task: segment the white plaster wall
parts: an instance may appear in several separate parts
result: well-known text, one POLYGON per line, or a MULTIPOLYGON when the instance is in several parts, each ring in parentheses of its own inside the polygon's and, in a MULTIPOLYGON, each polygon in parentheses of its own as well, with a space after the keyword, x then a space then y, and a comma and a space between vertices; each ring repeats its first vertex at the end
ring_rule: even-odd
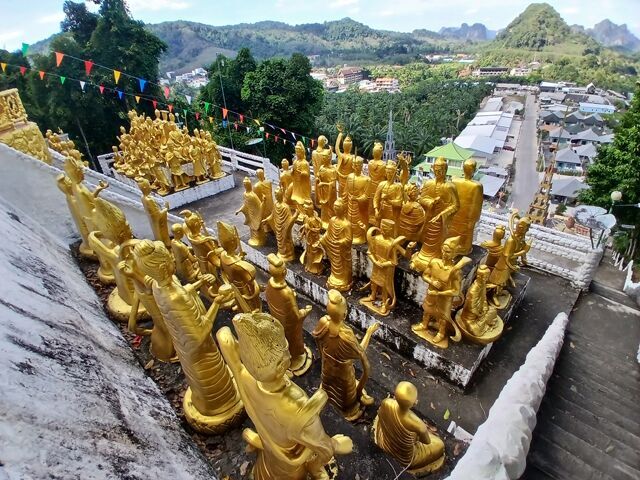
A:
POLYGON ((467 480, 472 479, 495 480, 516 480, 523 474, 526 466, 526 459, 536 421, 536 415, 545 392, 547 384, 564 341, 565 330, 569 320, 565 313, 560 313, 556 317, 539 342, 527 355, 525 362, 506 384, 489 412, 487 420, 479 427, 467 452, 459 461, 448 480, 467 480))
MULTIPOLYGON (((638 306, 640 306, 640 283, 634 283, 632 279, 633 269, 633 261, 631 261, 627 267, 627 274, 624 285, 623 290, 629 296, 635 301, 638 306)), ((639 351, 639 362, 640 360, 640 349, 639 351)))
POLYGON ((181 427, 179 419, 158 387, 144 372, 117 328, 104 314, 101 303, 70 256, 67 245, 62 242, 71 236, 59 223, 66 205, 50 176, 42 175, 49 167, 36 170, 41 175, 33 175, 15 162, 9 169, 7 151, 1 149, 0 228, 3 234, 0 250, 0 457, 0 477, 15 480, 51 478, 78 479, 140 479, 159 478, 208 480, 215 479, 213 471, 181 427), (20 188, 7 188, 7 172, 13 173, 14 181, 25 190, 24 180, 37 180, 30 202, 23 202, 29 195, 16 195, 20 188), (28 214, 39 209, 37 221, 28 214))

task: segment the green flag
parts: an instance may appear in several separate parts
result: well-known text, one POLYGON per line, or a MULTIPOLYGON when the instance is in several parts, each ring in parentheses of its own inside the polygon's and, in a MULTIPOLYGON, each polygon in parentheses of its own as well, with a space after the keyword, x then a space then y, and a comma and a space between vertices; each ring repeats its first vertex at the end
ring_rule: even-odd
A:
POLYGON ((60 76, 60 80, 62 85, 64 85, 66 78, 65 76, 60 76))
POLYGON ((22 45, 22 55, 26 57, 29 46, 29 44, 23 42, 22 45))
POLYGON ((209 114, 208 113, 210 107, 210 103, 208 102, 204 102, 205 110, 205 114, 209 114))

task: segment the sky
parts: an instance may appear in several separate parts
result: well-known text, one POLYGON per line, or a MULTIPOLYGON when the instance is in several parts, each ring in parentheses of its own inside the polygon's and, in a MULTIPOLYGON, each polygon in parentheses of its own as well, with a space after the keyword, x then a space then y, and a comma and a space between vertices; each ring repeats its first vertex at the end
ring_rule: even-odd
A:
MULTIPOLYGON (((458 26, 462 23, 484 23, 488 28, 496 30, 504 27, 530 4, 529 0, 234 0, 127 0, 134 18, 150 23, 182 19, 214 25, 222 25, 270 20, 282 21, 291 24, 320 22, 339 19, 348 16, 374 28, 409 32, 420 27, 436 31, 445 26, 458 26)), ((12 50, 19 49, 22 42, 33 43, 59 31, 59 24, 63 17, 62 8, 63 0, 0 0, 0 18, 2 22, 0 29, 0 47, 12 50)), ((640 37, 640 0, 548 0, 569 24, 578 24, 590 27, 607 17, 616 24, 626 23, 635 36, 640 37)))

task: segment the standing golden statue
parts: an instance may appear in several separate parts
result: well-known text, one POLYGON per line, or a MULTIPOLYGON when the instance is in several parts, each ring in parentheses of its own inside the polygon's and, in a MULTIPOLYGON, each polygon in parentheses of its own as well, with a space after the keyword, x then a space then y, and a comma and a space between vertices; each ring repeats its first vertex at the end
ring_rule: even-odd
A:
POLYGON ((487 258, 485 262, 486 266, 492 271, 502 255, 503 247, 502 242, 505 236, 505 227, 502 225, 497 225, 493 233, 491 240, 487 240, 481 243, 481 246, 487 250, 488 252, 487 258))
POLYGON ((389 160, 385 167, 385 180, 378 185, 374 199, 374 206, 376 221, 376 225, 380 225, 380 222, 385 219, 396 221, 399 217, 401 211, 403 200, 403 188, 401 184, 396 182, 396 176, 397 166, 396 162, 389 160))
POLYGON ((271 315, 282 324, 288 344, 291 361, 289 371, 296 376, 301 376, 310 368, 313 358, 311 351, 304 343, 303 332, 303 324, 304 320, 313 308, 309 305, 302 309, 298 308, 295 290, 289 287, 285 279, 286 273, 286 265, 276 254, 269 254, 268 257, 270 278, 265 289, 265 295, 271 315))
POLYGON ((427 425, 411 409, 417 402, 418 390, 411 382, 402 381, 395 388, 394 399, 388 398, 382 401, 372 427, 373 438, 377 446, 394 458, 410 473, 417 476, 421 476, 438 470, 443 466, 445 458, 445 448, 443 440, 435 435, 429 433, 427 425))
POLYGON ((348 134, 345 138, 343 143, 344 129, 342 125, 338 125, 337 129, 339 133, 337 139, 336 138, 335 150, 337 157, 337 174, 339 186, 338 196, 346 201, 346 183, 348 175, 353 172, 353 162, 355 158, 355 155, 351 153, 353 145, 352 139, 348 134), (340 146, 342 142, 342 151, 340 146))
POLYGON ((348 175, 346 183, 346 200, 348 203, 348 216, 352 226, 353 244, 362 244, 366 242, 369 218, 369 202, 368 193, 370 181, 369 177, 362 174, 363 160, 361 156, 356 156, 353 162, 353 172, 348 175))
POLYGON ((344 297, 336 290, 331 289, 328 294, 327 314, 320 319, 313 333, 318 345, 322 361, 321 386, 327 393, 329 400, 348 421, 355 421, 363 414, 366 406, 373 404, 373 398, 368 395, 364 389, 370 373, 370 366, 366 353, 372 334, 380 327, 378 322, 371 325, 367 330, 363 340, 359 343, 352 329, 345 324, 347 313, 347 303, 344 297), (362 375, 360 379, 356 380, 354 365, 354 360, 360 360, 362 367, 362 375))
POLYGON ((463 307, 456 315, 455 319, 464 336, 473 342, 484 345, 496 341, 501 335, 503 331, 503 321, 497 314, 496 308, 488 303, 487 296, 487 284, 491 271, 486 265, 480 265, 477 270, 475 280, 469 288, 467 292, 465 302, 463 307))
MULTIPOLYGON (((292 233, 293 226, 299 215, 299 211, 292 212, 292 208, 284 201, 282 188, 278 188, 275 195, 276 199, 275 205, 271 213, 266 219, 261 222, 265 223, 270 222, 275 234, 277 243, 277 254, 285 263, 295 259, 295 254, 292 233)), ((311 201, 309 198, 307 201, 311 201)))
POLYGON ((300 213, 304 204, 307 200, 311 200, 311 177, 310 166, 306 158, 306 151, 302 141, 297 141, 295 148, 295 159, 292 165, 292 193, 291 198, 292 202, 295 202, 297 209, 300 213))
POLYGON ((329 260, 331 267, 330 275, 327 281, 327 287, 344 292, 350 290, 352 285, 352 229, 351 224, 346 217, 346 207, 342 199, 337 199, 334 206, 336 214, 331 220, 327 230, 319 240, 329 260))
POLYGON ((280 187, 283 191, 284 198, 287 203, 293 206, 295 206, 291 199, 293 188, 293 181, 292 172, 290 167, 290 163, 288 159, 284 158, 281 162, 281 168, 279 172, 280 183, 280 187))
POLYGON ((307 201, 304 206, 305 210, 305 218, 302 227, 300 231, 301 235, 304 240, 304 250, 300 258, 301 263, 304 267, 305 271, 318 275, 322 274, 324 270, 322 262, 324 254, 320 241, 322 233, 322 221, 315 210, 311 201, 307 201))
MULTIPOLYGON (((261 220, 265 219, 274 208, 273 187, 271 181, 265 179, 265 173, 263 169, 259 169, 255 171, 257 180, 252 189, 262 202, 262 216, 261 220)), ((268 223, 262 225, 264 226, 266 232, 272 231, 268 223)))
POLYGON ((203 285, 202 292, 212 300, 220 284, 218 280, 218 268, 220 264, 218 243, 214 237, 210 235, 200 214, 189 210, 185 210, 179 213, 184 217, 187 237, 191 245, 199 266, 199 270, 201 274, 209 274, 216 280, 203 285))
POLYGON ((383 154, 383 145, 377 141, 374 144, 372 151, 372 159, 367 162, 368 172, 370 180, 368 196, 369 196, 369 214, 370 218, 369 223, 372 225, 378 225, 375 215, 374 200, 378 186, 381 182, 385 180, 385 171, 386 163, 382 160, 383 154))
POLYGON ((264 200, 253 191, 251 181, 248 177, 244 177, 243 184, 245 188, 244 197, 244 202, 241 208, 234 213, 236 214, 243 213, 245 217, 244 224, 248 226, 250 231, 250 238, 248 242, 250 246, 259 247, 264 246, 266 241, 265 222, 263 219, 264 200))
POLYGON ((218 238, 221 248, 219 252, 219 258, 221 275, 224 282, 231 285, 236 293, 243 298, 241 310, 244 304, 249 311, 244 313, 250 313, 256 311, 261 311, 260 288, 256 280, 256 268, 251 264, 243 259, 244 253, 241 249, 240 239, 236 228, 224 222, 218 221, 217 225, 218 231, 218 238))
POLYGON ((426 213, 425 223, 423 229, 422 247, 418 253, 414 254, 411 260, 411 268, 421 273, 425 270, 432 258, 439 258, 443 243, 447 237, 447 233, 451 218, 459 210, 459 202, 455 185, 446 179, 448 166, 444 158, 438 157, 433 165, 434 179, 428 180, 422 187, 420 198, 420 202, 426 213))
POLYGON ((222 168, 222 158, 217 145, 213 140, 210 132, 201 132, 201 137, 204 138, 205 144, 206 161, 208 166, 208 173, 211 179, 216 179, 223 177, 225 174, 222 168))
POLYGON ((475 227, 480 217, 482 211, 483 197, 483 185, 479 182, 473 179, 477 166, 475 158, 466 159, 463 165, 464 178, 457 178, 453 179, 459 201, 459 209, 451 218, 451 222, 448 231, 448 236, 460 236, 460 245, 458 254, 463 255, 467 255, 471 253, 473 247, 472 243, 474 234, 475 227))
POLYGON ((233 321, 238 341, 228 327, 221 328, 216 335, 224 356, 233 374, 247 412, 255 428, 246 428, 243 432, 243 438, 248 445, 247 450, 257 453, 257 459, 252 469, 251 477, 255 480, 305 480, 309 478, 320 480, 328 480, 327 466, 335 456, 351 453, 352 445, 350 438, 340 434, 330 437, 326 434, 319 416, 327 401, 327 394, 320 388, 311 398, 286 376, 290 361, 287 343, 282 325, 270 315, 262 313, 236 315, 233 321))
POLYGON ((184 396, 183 407, 186 419, 193 428, 202 433, 223 433, 243 420, 244 409, 232 377, 211 334, 214 323, 220 306, 234 296, 230 286, 222 286, 208 311, 198 295, 198 290, 204 283, 216 281, 207 273, 197 282, 182 286, 174 275, 174 265, 171 255, 162 242, 143 240, 136 245, 134 252, 138 264, 142 272, 149 277, 147 281, 151 286, 155 300, 171 335, 176 351, 189 386, 184 396))
POLYGON ((337 172, 336 168, 331 162, 331 156, 323 156, 318 159, 319 163, 319 169, 315 171, 316 179, 316 203, 321 212, 320 215, 324 229, 326 229, 331 218, 335 214, 334 209, 334 204, 337 198, 337 172))
POLYGON ((459 343, 461 334, 457 326, 451 317, 454 298, 460 296, 462 283, 462 268, 472 260, 465 256, 456 263, 454 261, 458 247, 459 237, 450 237, 442 244, 441 258, 432 258, 423 273, 422 278, 428 285, 427 294, 423 304, 423 317, 421 323, 412 325, 412 330, 415 334, 440 348, 447 348, 450 328, 454 329, 454 335, 450 339, 459 343), (432 319, 435 323, 436 331, 433 335, 430 331, 432 319))
POLYGON ((176 269, 176 273, 180 280, 185 283, 192 283, 196 281, 200 275, 200 271, 198 261, 191 247, 187 246, 183 241, 184 234, 184 228, 182 224, 172 224, 173 239, 171 241, 171 251, 175 261, 176 269))
POLYGON ((405 256, 406 252, 402 245, 405 240, 403 236, 396 237, 394 233, 395 227, 393 220, 383 219, 380 227, 371 227, 367 233, 367 241, 368 247, 367 256, 372 264, 372 271, 369 284, 372 292, 368 297, 361 299, 360 303, 380 315, 385 316, 395 307, 396 297, 394 284, 395 270, 399 260, 398 255, 405 256), (380 300, 378 306, 378 297, 380 300))
POLYGON ((531 242, 527 242, 525 238, 531 224, 531 219, 527 216, 521 218, 516 210, 510 215, 509 224, 510 236, 506 241, 500 257, 492 271, 488 281, 489 287, 492 291, 491 299, 494 305, 501 309, 505 308, 511 300, 511 294, 505 290, 507 284, 515 286, 512 276, 513 272, 518 271, 520 267, 517 264, 519 258, 523 265, 527 265, 526 255, 531 247, 531 242), (514 223, 517 219, 517 223, 514 228, 514 223))
POLYGON ((417 242, 421 240, 425 217, 425 211, 418 201, 419 191, 418 187, 413 183, 408 183, 405 188, 406 200, 402 206, 398 223, 398 234, 404 236, 408 242, 417 242))
POLYGON ((165 204, 165 208, 161 209, 156 202, 151 196, 152 189, 148 179, 139 179, 137 182, 142 194, 141 200, 151 228, 154 239, 163 242, 169 249, 171 245, 169 234, 167 217, 168 211, 168 204, 165 204))
POLYGON ((326 136, 320 135, 317 140, 318 145, 311 153, 313 169, 315 180, 314 190, 316 197, 316 206, 320 207, 317 196, 318 194, 319 173, 321 165, 331 164, 332 156, 331 148, 327 146, 328 140, 326 136))

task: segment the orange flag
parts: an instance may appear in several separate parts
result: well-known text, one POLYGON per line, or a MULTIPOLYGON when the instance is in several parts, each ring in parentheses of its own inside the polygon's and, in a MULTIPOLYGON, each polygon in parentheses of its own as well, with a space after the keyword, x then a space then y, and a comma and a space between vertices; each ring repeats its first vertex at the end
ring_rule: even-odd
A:
POLYGON ((45 73, 44 71, 39 71, 39 75, 42 81, 44 79, 45 73))
POLYGON ((138 103, 139 105, 140 98, 141 97, 136 95, 135 98, 136 103, 138 103))
POLYGON ((222 108, 222 110, 223 118, 226 119, 228 114, 228 109, 224 108, 222 108))
POLYGON ((59 67, 64 57, 64 53, 59 52, 55 52, 56 60, 56 66, 59 67))
POLYGON ((118 84, 121 73, 120 71, 116 70, 114 70, 113 73, 116 85, 117 84, 118 84))

